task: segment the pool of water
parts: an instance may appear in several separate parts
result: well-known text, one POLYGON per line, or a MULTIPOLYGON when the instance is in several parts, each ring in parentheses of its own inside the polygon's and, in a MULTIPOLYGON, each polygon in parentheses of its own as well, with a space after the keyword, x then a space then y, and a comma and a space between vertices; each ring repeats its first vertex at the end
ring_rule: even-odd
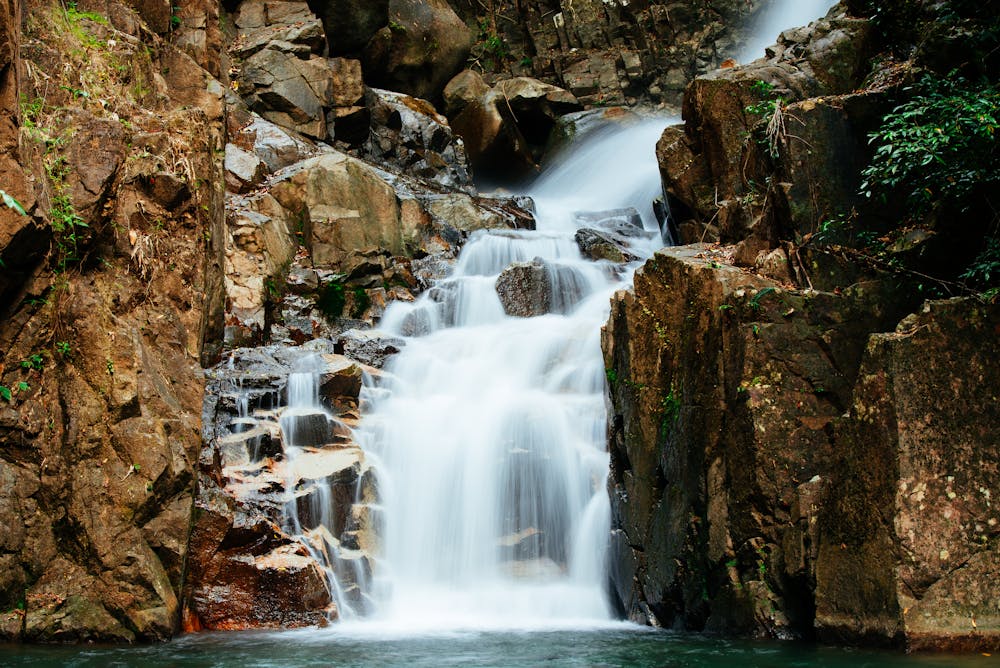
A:
POLYGON ((909 656, 899 653, 832 648, 796 643, 737 641, 622 626, 618 628, 584 631, 510 632, 460 632, 414 636, 362 628, 350 629, 335 628, 276 632, 213 633, 189 635, 162 645, 123 647, 76 646, 72 647, 0 646, 0 665, 9 667, 32 666, 110 667, 147 666, 266 668, 292 666, 381 667, 404 666, 408 668, 453 666, 504 667, 531 666, 607 668, 628 667, 669 667, 704 668, 727 667, 752 668, 823 667, 840 668, 916 668, 1000 666, 997 656, 909 656))

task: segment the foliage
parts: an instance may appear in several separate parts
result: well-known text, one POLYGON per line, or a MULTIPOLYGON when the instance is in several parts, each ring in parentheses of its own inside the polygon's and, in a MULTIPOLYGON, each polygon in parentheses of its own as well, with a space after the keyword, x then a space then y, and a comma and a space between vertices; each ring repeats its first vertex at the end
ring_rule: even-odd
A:
POLYGON ((346 303, 345 286, 342 279, 337 279, 325 284, 319 289, 316 300, 316 307, 329 319, 334 319, 340 317, 343 313, 346 303))
POLYGON ((774 158, 778 157, 778 150, 780 142, 785 134, 785 107, 783 98, 775 96, 773 85, 763 80, 756 80, 750 89, 762 99, 744 108, 747 113, 758 116, 767 122, 761 133, 759 126, 755 131, 757 135, 757 143, 766 148, 769 154, 774 158))
POLYGON ((503 65, 510 57, 510 48, 502 36, 497 31, 495 23, 481 18, 478 23, 479 31, 477 41, 473 49, 474 60, 485 70, 492 71, 499 71, 503 65))
POLYGON ((34 353, 21 362, 21 367, 26 369, 41 370, 44 368, 44 357, 38 353, 34 353))
POLYGON ((748 106, 744 109, 748 113, 763 117, 767 117, 773 114, 775 107, 781 100, 774 97, 774 85, 762 80, 757 80, 751 86, 751 91, 761 98, 758 102, 748 106))
POLYGON ((988 239, 984 249, 969 266, 960 278, 973 285, 985 287, 997 283, 1000 279, 1000 239, 993 237, 988 239))
POLYGON ((52 188, 50 212, 50 223, 56 245, 56 267, 59 272, 64 272, 70 265, 80 261, 80 247, 84 230, 88 225, 75 209, 65 182, 67 167, 63 156, 49 156, 46 167, 52 188))
POLYGON ((364 288, 360 287, 356 287, 353 291, 354 298, 352 312, 351 314, 353 318, 361 318, 371 305, 371 300, 364 288))
POLYGON ((859 190, 868 198, 877 197, 884 201, 896 194, 904 196, 909 215, 919 217, 943 206, 963 213, 969 209, 972 194, 987 187, 1000 184, 1000 152, 998 148, 1000 120, 1000 88, 988 85, 974 86, 961 77, 939 78, 928 74, 910 89, 914 96, 885 117, 880 128, 870 136, 870 143, 876 147, 871 164, 862 171, 864 180, 859 190))
POLYGON ((679 419, 681 410, 681 403, 679 395, 676 388, 672 387, 667 395, 663 396, 660 403, 661 413, 660 436, 665 439, 670 430, 676 423, 679 419))

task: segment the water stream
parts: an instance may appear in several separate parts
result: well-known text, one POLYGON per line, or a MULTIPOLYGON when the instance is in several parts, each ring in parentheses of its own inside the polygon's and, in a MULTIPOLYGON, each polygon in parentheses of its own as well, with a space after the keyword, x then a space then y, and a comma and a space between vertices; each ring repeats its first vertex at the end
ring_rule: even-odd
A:
POLYGON ((651 206, 661 189, 653 147, 667 121, 660 119, 598 130, 546 169, 526 191, 536 203, 537 231, 484 231, 474 234, 463 250, 452 275, 413 303, 394 303, 383 318, 382 329, 406 339, 406 346, 388 365, 382 382, 367 391, 359 440, 379 474, 385 517, 384 549, 376 569, 375 598, 379 606, 371 622, 389 628, 577 628, 612 622, 603 589, 609 517, 604 395, 605 373, 599 338, 613 292, 627 284, 635 267, 584 259, 573 235, 583 225, 626 233, 631 252, 642 259, 662 244, 651 206), (496 288, 499 275, 514 262, 541 262, 543 280, 551 289, 541 316, 507 316, 496 288))

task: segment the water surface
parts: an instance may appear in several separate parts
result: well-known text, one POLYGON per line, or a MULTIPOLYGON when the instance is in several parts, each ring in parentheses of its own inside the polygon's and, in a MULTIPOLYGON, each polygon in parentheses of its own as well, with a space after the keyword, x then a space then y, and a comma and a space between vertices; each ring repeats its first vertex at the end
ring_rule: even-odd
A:
POLYGON ((446 666, 509 667, 530 666, 616 668, 620 667, 707 668, 726 667, 759 668, 821 667, 836 668, 962 668, 1000 665, 996 657, 973 656, 908 656, 898 653, 840 649, 793 643, 737 641, 643 629, 634 625, 574 632, 456 632, 419 636, 373 632, 370 626, 353 629, 345 627, 278 632, 192 634, 162 645, 118 648, 76 647, 0 646, 0 666, 100 668, 161 666, 259 668, 312 666, 421 668, 446 666))

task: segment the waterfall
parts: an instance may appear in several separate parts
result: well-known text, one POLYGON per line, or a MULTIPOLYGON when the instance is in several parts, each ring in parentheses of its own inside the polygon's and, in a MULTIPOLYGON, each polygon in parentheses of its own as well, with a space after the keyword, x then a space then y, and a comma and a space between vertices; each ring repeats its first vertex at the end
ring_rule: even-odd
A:
POLYGON ((756 20, 752 30, 752 36, 746 45, 736 58, 741 63, 749 62, 764 56, 766 47, 775 43, 781 32, 789 29, 806 25, 824 15, 835 5, 837 0, 773 0, 772 4, 763 11, 761 16, 756 20))
POLYGON ((365 389, 358 440, 377 470, 385 522, 382 554, 375 569, 376 622, 410 629, 556 627, 607 623, 611 618, 603 589, 606 573, 604 558, 610 522, 606 482, 609 461, 606 449, 605 373, 599 331, 608 316, 610 295, 629 281, 634 267, 584 259, 573 237, 578 227, 601 227, 627 233, 630 253, 647 258, 660 243, 651 203, 661 192, 654 147, 666 119, 596 131, 551 165, 526 191, 536 202, 537 231, 481 231, 469 238, 452 274, 413 303, 393 303, 382 321, 382 328, 407 340, 403 350, 390 361, 379 384, 365 389), (532 317, 508 317, 496 289, 499 274, 513 262, 541 262, 551 292, 546 313, 532 317))

